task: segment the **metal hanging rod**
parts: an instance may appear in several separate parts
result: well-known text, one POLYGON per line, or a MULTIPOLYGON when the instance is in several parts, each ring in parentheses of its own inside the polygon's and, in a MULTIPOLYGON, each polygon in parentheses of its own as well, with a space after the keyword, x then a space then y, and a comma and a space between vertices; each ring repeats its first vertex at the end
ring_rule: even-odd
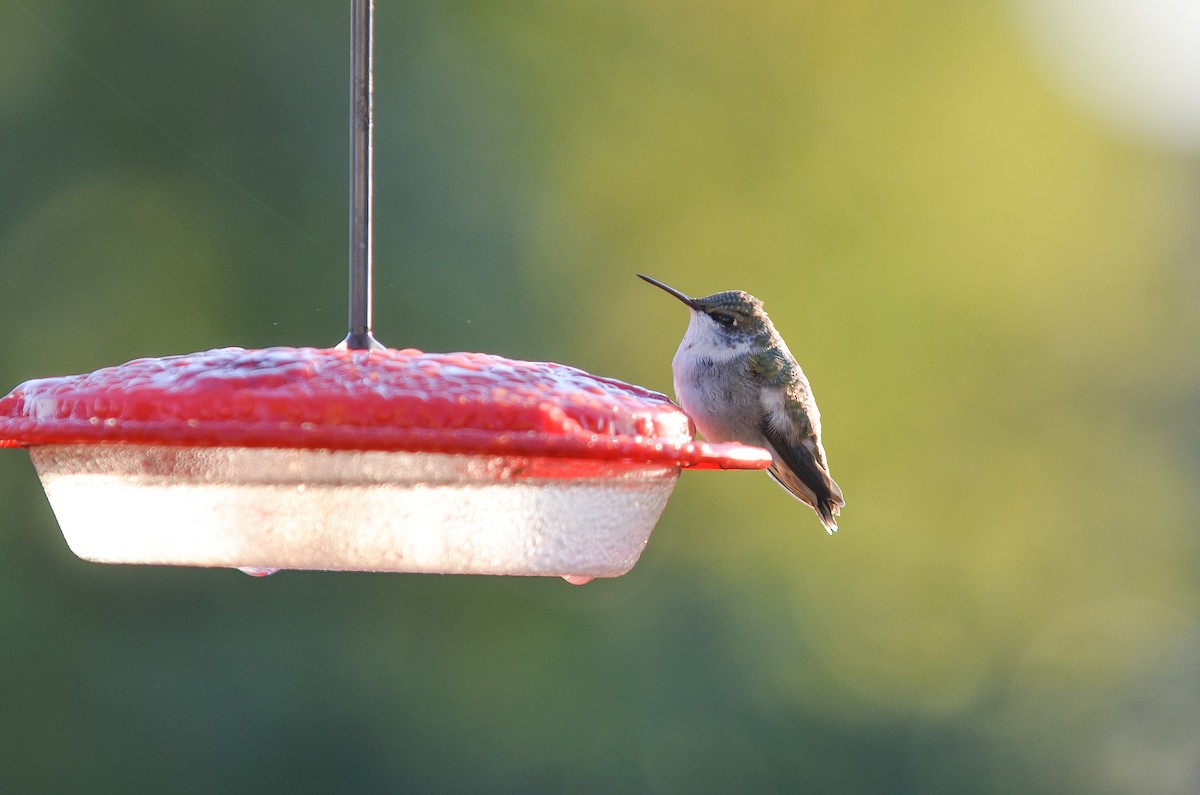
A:
POLYGON ((379 349, 383 347, 372 335, 373 212, 373 68, 374 0, 351 0, 351 34, 350 181, 349 334, 342 344, 351 349, 379 349))

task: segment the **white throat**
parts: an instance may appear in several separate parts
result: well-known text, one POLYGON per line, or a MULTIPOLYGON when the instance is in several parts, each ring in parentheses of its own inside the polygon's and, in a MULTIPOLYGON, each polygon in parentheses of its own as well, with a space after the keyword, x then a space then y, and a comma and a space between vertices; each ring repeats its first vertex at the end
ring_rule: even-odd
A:
POLYGON ((754 344, 751 338, 740 340, 732 345, 727 337, 720 333, 712 321, 703 313, 692 309, 689 324, 675 357, 676 362, 689 361, 708 360, 714 363, 724 362, 744 354, 752 348, 754 344))

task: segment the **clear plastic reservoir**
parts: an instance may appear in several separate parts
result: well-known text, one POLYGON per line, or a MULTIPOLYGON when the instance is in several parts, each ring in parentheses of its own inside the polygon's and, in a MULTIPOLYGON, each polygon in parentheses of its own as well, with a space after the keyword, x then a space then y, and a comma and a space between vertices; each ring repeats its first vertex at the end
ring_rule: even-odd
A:
POLYGON ((678 465, 537 457, 374 451, 178 446, 120 443, 38 445, 29 451, 69 546, 80 557, 98 562, 230 567, 254 570, 310 569, 566 576, 573 581, 623 575, 637 562, 680 474, 678 465))

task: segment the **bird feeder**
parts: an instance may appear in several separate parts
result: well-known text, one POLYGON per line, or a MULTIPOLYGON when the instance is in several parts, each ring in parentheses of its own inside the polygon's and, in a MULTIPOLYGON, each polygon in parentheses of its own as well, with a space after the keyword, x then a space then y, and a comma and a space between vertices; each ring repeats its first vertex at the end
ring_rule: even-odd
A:
POLYGON ((696 442, 690 419, 662 394, 559 364, 519 361, 481 353, 440 354, 384 348, 371 335, 371 93, 372 9, 368 0, 352 0, 352 26, 350 334, 337 348, 218 349, 187 355, 140 359, 87 374, 27 381, 0 400, 0 447, 27 447, 68 544, 79 557, 99 562, 231 567, 260 575, 283 568, 560 576, 576 583, 624 574, 636 563, 683 468, 765 469, 772 458, 760 448, 696 442))
POLYGON ((558 364, 524 362, 478 353, 433 354, 410 350, 228 348, 181 356, 141 359, 84 375, 32 380, 0 400, 0 444, 27 446, 65 536, 75 554, 99 562, 226 566, 261 573, 287 568, 568 576, 573 579, 622 575, 636 563, 683 467, 760 468, 770 462, 756 447, 695 443, 687 416, 660 394, 558 364))

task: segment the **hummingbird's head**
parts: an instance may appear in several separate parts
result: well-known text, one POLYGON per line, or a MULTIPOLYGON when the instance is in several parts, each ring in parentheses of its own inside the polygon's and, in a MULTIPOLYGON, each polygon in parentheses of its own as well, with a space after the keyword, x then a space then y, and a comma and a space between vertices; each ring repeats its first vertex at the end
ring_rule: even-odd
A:
POLYGON ((743 291, 727 291, 700 298, 693 298, 663 283, 639 273, 640 278, 662 289, 677 298, 692 310, 692 321, 688 333, 706 338, 730 348, 767 347, 775 335, 773 326, 763 307, 761 300, 743 291))

